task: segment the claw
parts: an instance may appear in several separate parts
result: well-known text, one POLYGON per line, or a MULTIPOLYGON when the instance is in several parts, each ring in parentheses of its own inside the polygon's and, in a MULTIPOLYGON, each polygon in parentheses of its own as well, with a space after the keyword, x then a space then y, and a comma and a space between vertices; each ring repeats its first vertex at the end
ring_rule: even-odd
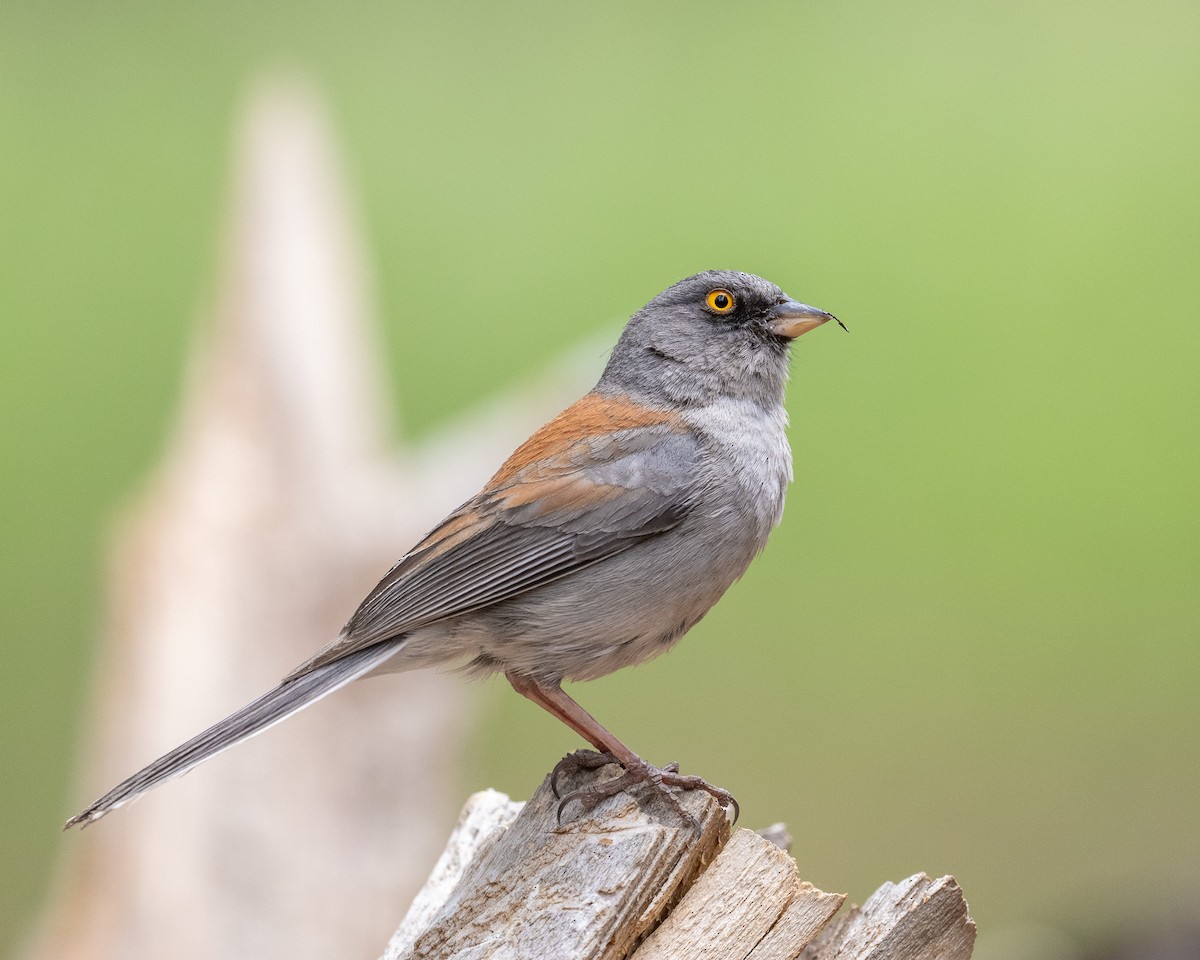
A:
POLYGON ((585 812, 601 801, 639 783, 648 784, 676 814, 681 820, 699 834, 703 828, 700 821, 682 805, 672 787, 688 790, 700 789, 710 794, 724 810, 733 807, 733 819, 735 824, 740 814, 739 805, 729 792, 714 786, 697 776, 679 775, 679 763, 671 762, 661 768, 655 767, 635 756, 636 763, 624 764, 613 755, 589 750, 578 750, 562 758, 550 774, 550 784, 553 795, 559 802, 557 808, 557 821, 561 825, 565 809, 572 801, 579 801, 585 812), (559 779, 564 773, 598 769, 611 763, 623 766, 624 774, 563 795, 559 787, 559 779))
POLYGON ((558 781, 562 774, 570 768, 574 771, 583 770, 594 770, 611 763, 619 765, 619 761, 610 753, 600 753, 592 750, 580 749, 564 756, 553 769, 550 775, 550 784, 553 795, 557 799, 561 799, 562 795, 558 785, 558 781))

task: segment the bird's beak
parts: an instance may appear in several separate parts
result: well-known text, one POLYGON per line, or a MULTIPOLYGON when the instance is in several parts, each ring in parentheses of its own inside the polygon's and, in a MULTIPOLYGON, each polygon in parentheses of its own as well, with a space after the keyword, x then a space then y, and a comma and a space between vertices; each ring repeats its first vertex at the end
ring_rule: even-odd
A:
POLYGON ((839 322, 833 315, 814 307, 790 299, 773 307, 768 314, 767 326, 773 334, 790 339, 794 339, 811 330, 831 320, 839 322))

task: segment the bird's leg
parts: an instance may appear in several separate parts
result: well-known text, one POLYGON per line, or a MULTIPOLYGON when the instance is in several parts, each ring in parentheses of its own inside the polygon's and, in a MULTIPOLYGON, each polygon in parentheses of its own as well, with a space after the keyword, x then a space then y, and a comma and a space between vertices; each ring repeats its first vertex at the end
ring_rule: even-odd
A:
POLYGON ((547 684, 525 675, 509 671, 505 675, 515 690, 556 717, 594 746, 599 752, 580 750, 568 755, 555 768, 551 776, 551 785, 556 797, 560 797, 557 785, 558 777, 567 769, 596 769, 609 763, 616 763, 626 771, 622 776, 562 796, 558 808, 559 820, 566 805, 577 800, 586 808, 637 783, 648 783, 681 818, 698 830, 700 825, 694 816, 684 809, 669 787, 679 787, 686 790, 701 789, 713 796, 722 808, 733 807, 735 821, 739 805, 729 792, 708 783, 700 777, 679 775, 678 764, 672 763, 661 768, 653 766, 634 753, 561 689, 557 683, 547 684))

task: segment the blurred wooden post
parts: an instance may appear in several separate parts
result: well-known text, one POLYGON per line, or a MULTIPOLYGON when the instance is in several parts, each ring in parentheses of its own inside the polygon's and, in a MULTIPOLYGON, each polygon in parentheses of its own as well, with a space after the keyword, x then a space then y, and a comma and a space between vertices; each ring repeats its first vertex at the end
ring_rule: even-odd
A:
MULTIPOLYGON (((160 468, 119 532, 113 565, 110 626, 96 663, 97 685, 74 807, 267 688, 334 635, 360 598, 408 547, 478 486, 537 422, 579 392, 581 379, 561 371, 519 396, 478 411, 420 447, 391 448, 380 352, 357 236, 321 111, 312 95, 293 84, 273 84, 253 98, 239 140, 228 234, 217 303, 192 352, 182 411, 160 468)), ((461 682, 427 671, 355 685, 104 820, 92 830, 65 836, 56 890, 26 956, 56 960, 155 957, 325 958, 369 955, 387 935, 395 905, 409 899, 435 858, 449 823, 454 771, 469 714, 461 682)))
POLYGON ((731 834, 724 812, 705 793, 684 794, 683 803, 703 823, 700 834, 676 822, 661 803, 642 808, 626 793, 609 799, 588 814, 560 825, 556 818, 557 803, 546 782, 525 806, 491 791, 471 797, 436 869, 387 947, 383 960, 515 960, 534 956, 570 960, 668 960, 679 957, 748 960, 969 960, 976 933, 960 888, 951 876, 933 880, 923 874, 881 886, 865 903, 832 920, 845 899, 800 880, 794 859, 771 841, 742 828, 731 834))

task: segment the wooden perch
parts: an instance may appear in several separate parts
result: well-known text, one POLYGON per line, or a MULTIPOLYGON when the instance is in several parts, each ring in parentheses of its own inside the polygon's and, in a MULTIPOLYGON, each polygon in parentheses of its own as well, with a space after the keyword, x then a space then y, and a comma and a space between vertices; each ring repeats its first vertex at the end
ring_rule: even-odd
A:
MULTIPOLYGON (((662 960, 679 957, 762 960, 968 960, 976 931, 957 881, 917 874, 897 884, 885 883, 867 901, 830 923, 846 897, 823 892, 799 877, 794 859, 774 842, 743 828, 732 832, 724 811, 708 796, 698 791, 681 795, 682 803, 703 825, 698 835, 657 801, 618 793, 587 813, 557 821, 558 803, 546 780, 524 806, 490 790, 470 798, 438 864, 387 947, 382 960, 470 960, 543 957, 559 960, 662 960)), ((608 769, 578 774, 567 790, 615 773, 608 769)))

